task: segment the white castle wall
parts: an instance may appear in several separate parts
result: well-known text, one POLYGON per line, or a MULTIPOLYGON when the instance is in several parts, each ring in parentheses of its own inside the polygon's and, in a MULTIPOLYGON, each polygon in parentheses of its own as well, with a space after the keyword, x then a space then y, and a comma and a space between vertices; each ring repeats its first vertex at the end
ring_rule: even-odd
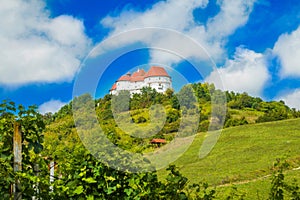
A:
POLYGON ((146 85, 150 87, 155 89, 157 92, 164 93, 168 88, 172 88, 171 81, 172 80, 168 77, 162 77, 158 76, 160 77, 149 77, 145 78, 144 82, 145 82, 146 85))

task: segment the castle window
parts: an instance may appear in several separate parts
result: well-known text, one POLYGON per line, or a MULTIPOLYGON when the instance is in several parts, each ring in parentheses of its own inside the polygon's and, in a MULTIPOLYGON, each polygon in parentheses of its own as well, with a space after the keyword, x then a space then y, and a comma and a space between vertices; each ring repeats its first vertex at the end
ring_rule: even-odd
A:
POLYGON ((163 88, 160 82, 159 85, 158 89, 162 90, 163 88))

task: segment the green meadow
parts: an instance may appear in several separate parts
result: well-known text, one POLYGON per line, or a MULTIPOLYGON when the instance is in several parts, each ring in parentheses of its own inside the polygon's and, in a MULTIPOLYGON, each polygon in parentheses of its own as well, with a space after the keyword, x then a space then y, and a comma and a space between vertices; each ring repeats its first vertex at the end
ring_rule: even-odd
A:
MULTIPOLYGON (((179 167, 181 173, 189 179, 190 183, 207 182, 211 187, 215 187, 217 192, 225 195, 236 187, 240 193, 246 195, 245 198, 250 199, 266 198, 270 189, 272 169, 273 165, 277 159, 285 159, 291 164, 291 168, 296 168, 300 166, 300 119, 293 119, 289 120, 247 125, 224 129, 222 132, 218 141, 209 155, 202 159, 199 158, 199 152, 206 133, 200 133, 196 136, 193 143, 189 148, 174 164, 179 167)), ((287 175, 287 180, 291 180, 299 177, 300 172, 296 170, 286 171, 287 175)), ((162 169, 159 173, 160 178, 163 178, 165 173, 162 169)))

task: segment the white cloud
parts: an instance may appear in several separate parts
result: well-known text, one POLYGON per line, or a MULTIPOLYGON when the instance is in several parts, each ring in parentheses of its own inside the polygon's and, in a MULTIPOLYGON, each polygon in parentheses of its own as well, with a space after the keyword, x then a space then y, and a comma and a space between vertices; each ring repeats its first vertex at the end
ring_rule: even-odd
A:
POLYGON ((208 4, 208 0, 189 0, 183 1, 170 0, 166 1, 157 2, 153 7, 149 9, 144 12, 138 12, 131 10, 125 11, 121 13, 118 17, 112 17, 108 16, 101 21, 102 24, 113 29, 115 33, 121 32, 132 29, 136 28, 151 27, 159 27, 173 29, 177 30, 181 30, 189 27, 191 22, 193 22, 193 15, 192 11, 198 7, 204 7, 208 4))
MULTIPOLYGON (((171 29, 178 31, 192 38, 202 46, 215 60, 220 61, 224 60, 225 51, 224 46, 227 37, 235 31, 239 27, 243 25, 247 22, 249 14, 251 13, 255 0, 249 0, 245 1, 239 0, 227 0, 219 1, 221 11, 216 16, 212 18, 205 24, 201 24, 195 20, 193 13, 196 8, 205 8, 209 0, 187 0, 183 1, 173 0, 159 2, 149 9, 144 12, 137 12, 133 10, 129 10, 122 12, 119 16, 115 17, 108 16, 101 21, 102 25, 112 29, 110 36, 133 29, 149 27, 155 27, 171 29)), ((140 34, 132 35, 128 35, 125 37, 119 37, 112 42, 104 43, 102 51, 119 46, 131 44, 137 42, 143 42, 150 46, 165 46, 167 50, 174 49, 180 49, 179 53, 184 57, 194 57, 200 59, 208 58, 204 51, 200 52, 197 49, 185 44, 186 40, 170 34, 160 34, 161 30, 157 30, 152 33, 140 31, 140 34)), ((153 50, 151 53, 151 58, 150 62, 161 63, 169 65, 180 61, 177 56, 162 57, 159 52, 153 50)), ((101 53, 101 50, 93 53, 101 53)))
POLYGON ((41 1, 29 0, 11 0, 9 1, 1 1, 0 12, 0 45, 1 49, 0 54, 0 84, 5 85, 19 85, 36 82, 59 82, 72 80, 79 67, 81 59, 86 55, 90 47, 90 41, 84 32, 84 27, 83 22, 70 16, 59 16, 55 18, 50 18, 49 12, 45 9, 44 5, 41 1))
POLYGON ((248 20, 249 14, 251 13, 253 5, 255 1, 256 0, 221 0, 220 3, 221 9, 220 13, 209 21, 208 26, 208 33, 212 36, 210 37, 215 37, 219 38, 221 37, 225 37, 231 34, 239 27, 245 24, 248 20))
POLYGON ((221 68, 217 71, 213 71, 206 79, 207 82, 215 83, 217 88, 238 92, 243 93, 241 92, 246 92, 254 96, 261 96, 262 91, 265 84, 269 80, 269 75, 267 67, 265 62, 265 58, 263 54, 257 53, 253 51, 241 48, 237 48, 235 53, 234 60, 227 60, 226 64, 221 68), (217 81, 220 76, 224 84, 217 81))
POLYGON ((38 109, 40 113, 44 114, 49 112, 53 113, 57 112, 60 108, 66 104, 68 103, 62 102, 59 100, 51 100, 49 101, 44 103, 40 105, 38 109))
POLYGON ((280 59, 282 66, 280 73, 281 77, 294 76, 300 76, 300 27, 299 25, 298 29, 289 34, 287 33, 281 35, 278 40, 275 44, 273 50, 273 51, 280 59))
POLYGON ((277 98, 277 100, 283 100, 286 104, 287 105, 292 108, 296 108, 296 109, 300 110, 300 89, 297 89, 293 91, 286 94, 282 95, 277 98))

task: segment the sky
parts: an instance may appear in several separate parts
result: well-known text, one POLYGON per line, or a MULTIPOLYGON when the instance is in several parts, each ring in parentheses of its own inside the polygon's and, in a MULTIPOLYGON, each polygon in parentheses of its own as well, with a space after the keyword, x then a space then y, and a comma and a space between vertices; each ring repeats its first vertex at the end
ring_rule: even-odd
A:
POLYGON ((37 104, 41 113, 54 112, 73 98, 80 77, 89 67, 93 69, 91 76, 84 79, 87 83, 79 83, 86 86, 90 80, 97 80, 95 98, 103 97, 118 78, 122 75, 140 68, 147 70, 151 65, 159 65, 165 67, 172 77, 174 89, 178 90, 184 84, 191 82, 205 82, 214 83, 217 88, 238 92, 245 92, 268 101, 275 100, 284 100, 288 106, 300 109, 300 1, 296 0, 281 1, 277 0, 170 0, 163 1, 155 0, 142 1, 136 0, 31 0, 0 0, 0 100, 8 99, 26 106, 37 104))

